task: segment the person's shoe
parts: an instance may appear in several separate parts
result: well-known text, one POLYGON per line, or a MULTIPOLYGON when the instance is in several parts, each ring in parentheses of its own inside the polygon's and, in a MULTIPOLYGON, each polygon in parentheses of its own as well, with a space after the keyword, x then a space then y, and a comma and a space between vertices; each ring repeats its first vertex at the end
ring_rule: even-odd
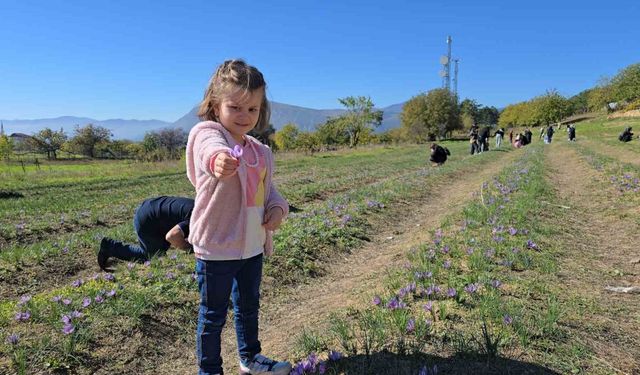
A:
POLYGON ((97 259, 99 267, 103 270, 106 270, 107 262, 109 258, 110 250, 109 252, 110 246, 109 239, 105 237, 103 237, 101 241, 100 248, 99 253, 98 251, 97 259))
POLYGON ((271 359, 260 354, 256 354, 250 361, 240 361, 240 375, 288 375, 290 372, 292 367, 289 362, 279 362, 271 359))

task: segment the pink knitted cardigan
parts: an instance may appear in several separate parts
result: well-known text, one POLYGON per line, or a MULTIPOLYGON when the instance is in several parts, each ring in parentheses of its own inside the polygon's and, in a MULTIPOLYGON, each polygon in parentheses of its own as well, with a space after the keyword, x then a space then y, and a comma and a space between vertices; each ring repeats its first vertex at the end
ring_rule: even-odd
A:
MULTIPOLYGON (((203 121, 193 127, 189 134, 186 152, 187 177, 196 189, 195 205, 191 216, 188 242, 206 251, 199 253, 197 249, 194 256, 206 260, 208 255, 218 254, 230 258, 240 259, 244 250, 247 215, 245 189, 247 170, 245 163, 241 162, 236 175, 222 179, 216 178, 211 167, 211 159, 221 152, 230 152, 237 143, 230 133, 219 123, 211 121, 203 121)), ((272 175, 274 167, 273 155, 270 149, 251 136, 246 136, 247 141, 252 142, 263 152, 267 169, 265 180, 265 212, 274 207, 280 207, 286 216, 288 212, 288 204, 272 183, 272 175)), ((266 231, 265 255, 270 255, 273 251, 272 231, 266 231)))

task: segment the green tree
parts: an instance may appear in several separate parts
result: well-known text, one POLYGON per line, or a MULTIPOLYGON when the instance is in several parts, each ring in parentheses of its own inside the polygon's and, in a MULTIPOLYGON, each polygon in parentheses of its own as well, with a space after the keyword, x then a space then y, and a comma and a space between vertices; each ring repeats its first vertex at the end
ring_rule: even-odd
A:
POLYGON ((109 141, 112 135, 109 130, 101 126, 97 126, 89 123, 87 126, 81 127, 77 125, 75 131, 75 135, 71 140, 74 149, 78 151, 82 154, 92 158, 96 155, 96 146, 109 141))
POLYGON ((320 145, 316 132, 300 132, 297 137, 296 144, 296 149, 304 150, 307 154, 308 153, 314 154, 312 153, 319 151, 320 145))
POLYGON ((493 125, 498 124, 499 119, 500 115, 498 109, 492 106, 491 107, 483 106, 478 110, 478 114, 476 118, 477 124, 484 125, 493 125))
POLYGON ((569 101, 561 95, 555 90, 549 90, 546 94, 533 99, 532 104, 534 107, 534 120, 535 124, 549 125, 549 124, 558 122, 571 114, 571 107, 569 101))
POLYGON ((455 98, 448 89, 434 89, 425 94, 421 94, 412 98, 403 106, 403 110, 401 114, 401 125, 409 138, 422 142, 429 140, 434 140, 437 136, 444 137, 447 133, 462 127, 459 109, 455 98))
POLYGON ((460 113, 466 121, 464 121, 465 127, 469 127, 474 124, 477 124, 480 110, 480 105, 474 100, 467 98, 460 103, 460 113), (468 122, 471 125, 467 125, 468 122))
POLYGON ((54 131, 49 128, 45 128, 31 137, 29 141, 36 150, 40 152, 47 153, 47 159, 57 159, 57 151, 59 151, 67 140, 67 136, 63 129, 59 131, 54 131))
POLYGON ((11 139, 7 136, 5 134, 1 134, 0 137, 0 156, 3 160, 8 161, 13 154, 13 143, 11 139))
POLYGON ((298 136, 300 132, 297 126, 292 123, 288 123, 275 133, 275 142, 278 149, 279 150, 287 151, 295 148, 298 136))
POLYGON ((349 135, 349 147, 355 147, 360 141, 361 136, 366 133, 372 131, 381 124, 383 117, 383 112, 378 110, 374 110, 374 104, 369 97, 359 96, 358 97, 351 96, 338 99, 341 104, 347 109, 347 113, 339 117, 344 120, 346 133, 349 135))
POLYGON ((640 98, 640 62, 629 66, 620 71, 611 81, 613 99, 616 101, 623 101, 630 102, 640 98))
POLYGON ((346 129, 346 123, 345 118, 337 117, 335 118, 330 118, 323 124, 316 126, 316 132, 319 144, 330 146, 337 145, 345 145, 349 144, 349 135, 346 129))

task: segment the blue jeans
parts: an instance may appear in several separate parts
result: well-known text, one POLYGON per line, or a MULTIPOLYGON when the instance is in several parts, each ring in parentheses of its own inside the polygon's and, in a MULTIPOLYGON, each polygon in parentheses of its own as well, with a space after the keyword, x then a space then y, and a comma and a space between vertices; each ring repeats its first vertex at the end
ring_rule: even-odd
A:
POLYGON ((236 333, 239 355, 242 360, 250 360, 262 350, 258 338, 258 324, 260 287, 263 263, 263 254, 247 259, 224 261, 209 261, 197 259, 196 270, 201 301, 196 335, 197 355, 200 375, 223 374, 221 352, 221 333, 226 321, 229 299, 230 295, 233 303, 236 333))

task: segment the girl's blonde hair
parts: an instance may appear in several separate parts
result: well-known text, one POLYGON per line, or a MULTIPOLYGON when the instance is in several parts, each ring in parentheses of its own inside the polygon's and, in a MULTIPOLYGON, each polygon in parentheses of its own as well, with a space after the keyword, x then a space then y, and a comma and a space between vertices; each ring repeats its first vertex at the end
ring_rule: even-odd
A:
POLYGON ((240 59, 233 60, 227 60, 219 66, 210 80, 202 101, 199 106, 198 115, 201 120, 219 121, 214 110, 216 106, 220 105, 223 99, 241 91, 243 97, 256 90, 262 90, 263 94, 263 99, 261 104, 259 118, 255 128, 258 132, 268 127, 270 116, 270 108, 269 103, 266 97, 266 83, 261 72, 253 66, 249 65, 244 61, 240 59))

